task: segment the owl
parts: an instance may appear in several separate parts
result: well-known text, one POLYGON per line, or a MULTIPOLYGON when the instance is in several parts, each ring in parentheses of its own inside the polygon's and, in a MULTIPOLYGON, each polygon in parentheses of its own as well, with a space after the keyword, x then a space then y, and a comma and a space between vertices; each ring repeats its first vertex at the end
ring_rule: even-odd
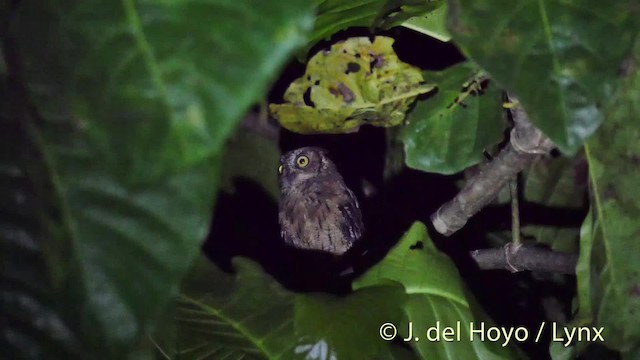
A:
POLYGON ((327 156, 326 150, 316 147, 304 147, 289 152, 281 156, 278 172, 281 197, 279 204, 279 221, 282 237, 285 243, 297 248, 318 250, 338 255, 344 254, 362 235, 364 230, 361 212, 357 199, 349 188, 345 184, 335 165, 327 156))

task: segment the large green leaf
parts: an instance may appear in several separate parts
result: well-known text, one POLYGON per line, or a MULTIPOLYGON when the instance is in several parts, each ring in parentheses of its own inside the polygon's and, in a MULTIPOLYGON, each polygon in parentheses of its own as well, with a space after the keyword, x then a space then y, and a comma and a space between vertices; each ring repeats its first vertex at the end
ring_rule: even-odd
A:
MULTIPOLYGON (((381 262, 372 268, 354 283, 355 289, 366 289, 371 286, 377 286, 391 282, 402 283, 409 298, 404 306, 404 318, 402 323, 395 323, 400 337, 407 338, 409 334, 409 321, 413 326, 414 341, 410 342, 423 359, 507 359, 515 356, 510 349, 514 344, 505 347, 501 346, 503 342, 479 341, 480 337, 475 337, 475 341, 470 341, 470 327, 473 322, 476 330, 482 325, 487 329, 492 325, 474 317, 465 293, 461 279, 453 263, 443 254, 437 250, 427 234, 425 225, 416 221, 401 240, 381 262), (445 327, 452 327, 455 334, 460 336, 459 340, 454 337, 452 341, 446 341, 442 338, 438 341, 431 341, 426 338, 428 328, 438 325, 441 336, 445 327)), ((435 331, 431 331, 431 337, 435 336, 435 331)))
POLYGON ((358 0, 354 1, 332 0, 317 0, 317 15, 310 41, 311 45, 319 40, 326 39, 341 30, 353 27, 382 27, 386 28, 401 24, 410 17, 417 16, 422 16, 442 6, 444 2, 440 0, 431 1, 417 0, 358 0))
POLYGON ((397 285, 388 284, 359 290, 343 298, 318 294, 298 297, 296 305, 296 333, 301 336, 297 352, 305 354, 309 358, 321 358, 313 354, 323 351, 327 353, 326 359, 331 359, 333 355, 338 359, 353 359, 372 358, 390 348, 389 344, 382 340, 379 335, 379 329, 382 324, 392 321, 399 321, 402 317, 402 306, 406 300, 406 296, 402 288, 397 285))
MULTIPOLYGON (((446 13, 446 0, 392 0, 387 2, 383 12, 383 16, 377 24, 381 27, 387 29, 393 26, 401 25, 405 27, 409 20, 416 19, 426 20, 430 16, 434 21, 436 16, 443 20, 446 13), (437 12, 441 14, 436 15, 437 12)), ((441 21, 442 27, 444 29, 444 21, 441 21)), ((427 32, 422 32, 430 36, 427 32)), ((430 22, 432 25, 436 23, 430 22)))
POLYGON ((273 3, 255 0, 227 1, 159 1, 155 0, 89 1, 66 0, 54 3, 35 1, 22 3, 14 33, 22 49, 27 77, 37 105, 44 111, 71 116, 78 127, 85 127, 92 147, 103 158, 103 165, 136 181, 142 181, 201 161, 221 148, 224 140, 250 105, 266 91, 268 81, 273 79, 292 51, 304 43, 306 32, 312 25, 312 4, 306 0, 288 0, 273 3), (116 131, 122 135, 116 138, 107 135, 116 131))
POLYGON ((277 142, 273 140, 252 132, 247 131, 244 129, 240 129, 230 137, 225 147, 225 153, 222 159, 221 180, 221 188, 229 192, 234 192, 234 181, 241 179, 248 179, 253 181, 260 185, 268 194, 272 199, 277 200, 279 195, 279 190, 277 170, 277 164, 279 163, 280 153, 277 142))
POLYGON ((251 359, 288 359, 297 344, 294 338, 293 318, 295 296, 287 291, 275 281, 267 277, 258 265, 248 260, 240 258, 234 261, 237 277, 222 273, 205 258, 201 258, 195 272, 187 278, 176 313, 177 331, 176 354, 171 354, 171 358, 196 359, 241 358, 245 356, 251 359))
POLYGON ((346 28, 359 26, 364 27, 371 27, 376 19, 379 19, 381 12, 388 0, 362 0, 345 2, 341 0, 317 0, 317 16, 315 21, 314 28, 310 41, 312 44, 320 40, 325 39, 337 32, 346 28))
POLYGON ((442 3, 441 5, 431 12, 423 15, 410 17, 405 21, 400 24, 403 26, 445 42, 450 41, 451 36, 446 28, 446 16, 447 8, 445 3, 442 3))
POLYGON ((388 321, 400 321, 402 316, 401 307, 406 297, 400 286, 391 284, 371 287, 341 297, 327 294, 299 294, 286 290, 252 261, 242 258, 233 259, 237 276, 223 273, 203 257, 192 274, 187 278, 178 307, 176 321, 178 326, 176 344, 159 344, 161 350, 172 358, 189 359, 250 358, 263 359, 350 359, 369 358, 398 351, 379 338, 378 331, 381 324, 388 321))
MULTIPOLYGON (((583 227, 581 243, 582 248, 577 273, 582 307, 591 307, 580 310, 582 314, 592 313, 596 325, 604 327, 604 337, 607 345, 620 350, 629 350, 640 341, 640 262, 636 261, 640 250, 640 223, 637 218, 640 211, 640 194, 637 189, 640 182, 640 141, 640 122, 637 117, 640 112, 640 72, 636 66, 624 82, 623 95, 612 107, 605 122, 595 136, 585 146, 589 166, 592 198, 592 211, 583 227)), ((636 41, 635 62, 640 58, 640 41, 636 41)))
POLYGON ((478 70, 468 63, 463 63, 437 73, 426 73, 425 80, 438 84, 437 93, 426 99, 418 100, 414 108, 407 117, 407 124, 400 135, 405 147, 406 162, 409 167, 429 172, 448 174, 459 172, 483 159, 483 151, 500 141, 505 126, 502 119, 502 107, 501 92, 493 82, 489 84, 487 89, 480 95, 480 83, 475 78, 478 74, 478 70))
POLYGON ((28 187, 11 186, 1 194, 12 211, 0 213, 3 253, 3 275, 12 286, 3 289, 2 310, 12 317, 3 327, 0 347, 10 349, 15 358, 56 358, 56 352, 86 358, 123 358, 140 343, 177 288, 207 231, 217 185, 218 154, 224 140, 242 114, 265 90, 268 82, 295 48, 300 45, 311 22, 311 3, 293 0, 271 3, 248 0, 230 2, 208 1, 125 1, 22 1, 11 26, 11 36, 21 51, 6 55, 20 62, 22 73, 12 70, 28 89, 32 104, 22 104, 26 99, 15 100, 21 107, 38 113, 34 120, 21 111, 11 115, 2 145, 8 148, 3 154, 36 153, 16 164, 12 158, 3 159, 4 179, 12 184, 27 183, 28 187), (33 201, 24 218, 13 216, 15 200, 33 201), (29 279, 35 277, 47 286, 38 286, 29 279), (27 253, 29 260, 19 261, 16 256, 27 253), (33 164, 37 171, 19 168, 33 164), (251 31, 236 31, 249 24, 251 31))
MULTIPOLYGON (((16 101, 15 92, 10 89, 3 73, 0 78, 0 357, 7 359, 72 358, 81 355, 83 346, 56 307, 52 296, 59 273, 63 268, 59 265, 49 275, 44 243, 48 232, 56 231, 58 226, 41 221, 56 210, 50 204, 53 200, 49 190, 51 186, 48 180, 46 165, 36 143, 29 139, 26 119, 17 116, 22 113, 15 104, 10 108, 10 101, 16 101)), ((0 59, 0 69, 4 68, 4 61, 0 59)), ((50 243, 49 248, 57 244, 50 243)))
POLYGON ((475 61, 505 87, 516 93, 533 123, 552 139, 563 152, 573 154, 579 149, 585 139, 595 131, 604 118, 603 111, 613 100, 619 85, 618 71, 624 59, 628 55, 639 28, 640 18, 635 1, 604 2, 597 0, 523 0, 516 3, 508 0, 454 0, 449 3, 448 27, 455 41, 469 57, 475 61))

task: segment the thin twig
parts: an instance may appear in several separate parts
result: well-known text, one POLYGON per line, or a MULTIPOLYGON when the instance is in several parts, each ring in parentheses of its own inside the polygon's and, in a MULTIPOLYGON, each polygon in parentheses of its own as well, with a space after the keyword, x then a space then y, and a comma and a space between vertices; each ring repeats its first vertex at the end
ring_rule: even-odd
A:
POLYGON ((517 176, 509 183, 511 202, 512 228, 512 243, 517 246, 521 244, 520 231, 519 211, 518 190, 518 181, 517 176))

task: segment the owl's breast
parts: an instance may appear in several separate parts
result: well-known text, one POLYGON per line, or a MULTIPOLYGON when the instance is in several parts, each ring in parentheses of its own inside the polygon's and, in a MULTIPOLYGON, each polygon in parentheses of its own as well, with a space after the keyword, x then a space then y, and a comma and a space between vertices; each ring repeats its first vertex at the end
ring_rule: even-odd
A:
MULTIPOLYGON (((282 194, 280 205, 279 219, 282 237, 285 242, 295 247, 329 252, 336 254, 343 254, 360 238, 362 231, 362 222, 359 208, 356 200, 347 194, 347 196, 341 192, 337 194, 329 189, 314 189, 310 187, 307 192, 293 191, 282 194)), ((350 192, 345 186, 346 191, 350 192)))

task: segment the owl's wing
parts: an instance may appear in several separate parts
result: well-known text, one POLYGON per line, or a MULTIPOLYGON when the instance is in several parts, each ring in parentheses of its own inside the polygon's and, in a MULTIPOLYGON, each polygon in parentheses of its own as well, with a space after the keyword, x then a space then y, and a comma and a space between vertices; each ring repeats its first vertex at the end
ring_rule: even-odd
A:
POLYGON ((294 245, 298 242, 296 236, 292 232, 294 229, 294 221, 295 207, 288 202, 285 202, 285 205, 281 204, 279 214, 280 234, 285 243, 292 245, 294 245))
POLYGON ((280 233, 281 237, 285 242, 286 243, 291 244, 295 244, 295 240, 292 234, 287 231, 284 227, 281 227, 281 229, 280 233))
POLYGON ((351 190, 344 186, 347 196, 347 200, 337 206, 342 213, 344 220, 341 225, 341 230, 346 238, 354 242, 362 236, 364 228, 360 207, 357 199, 351 190))

